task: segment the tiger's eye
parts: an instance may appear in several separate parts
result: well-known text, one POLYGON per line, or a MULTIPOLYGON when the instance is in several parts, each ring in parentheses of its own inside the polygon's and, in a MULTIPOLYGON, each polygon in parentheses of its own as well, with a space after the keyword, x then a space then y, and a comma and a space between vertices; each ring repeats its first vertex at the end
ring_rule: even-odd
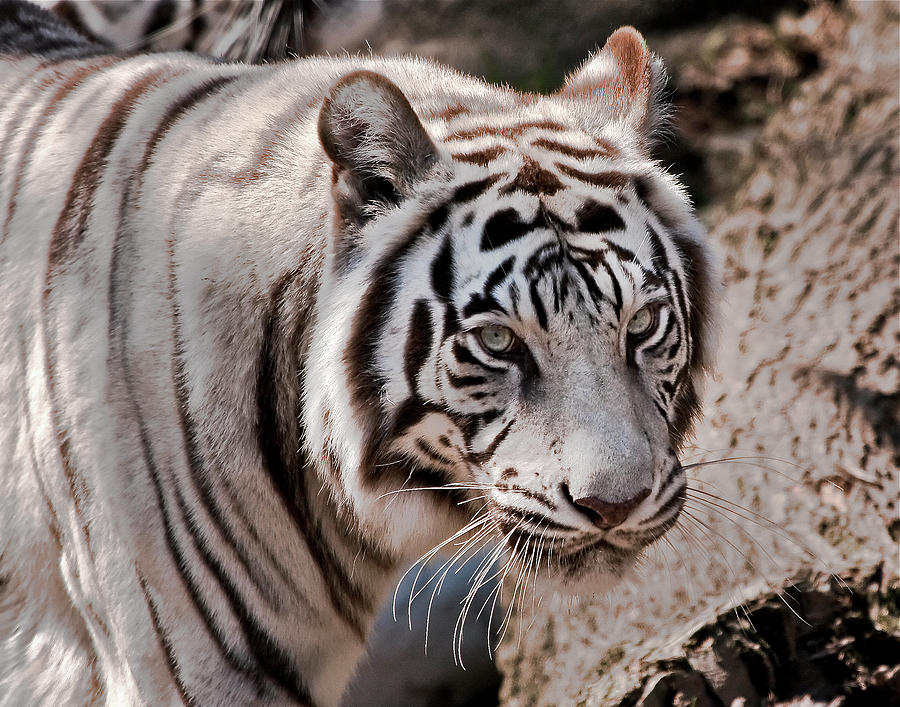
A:
POLYGON ((634 336, 641 336, 647 334, 655 324, 656 317, 653 308, 646 306, 638 310, 631 319, 627 326, 627 333, 634 336))
POLYGON ((515 340, 515 336, 512 331, 507 327, 499 325, 489 325, 479 328, 478 333, 479 339, 484 348, 490 353, 499 354, 505 352, 511 347, 515 340))

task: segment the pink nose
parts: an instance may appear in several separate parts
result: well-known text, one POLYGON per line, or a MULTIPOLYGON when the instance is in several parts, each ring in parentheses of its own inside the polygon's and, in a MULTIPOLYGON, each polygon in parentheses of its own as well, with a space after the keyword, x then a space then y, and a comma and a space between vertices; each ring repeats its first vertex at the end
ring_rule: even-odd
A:
POLYGON ((639 504, 650 495, 650 489, 644 489, 630 499, 620 502, 609 502, 596 497, 586 497, 574 500, 575 505, 599 528, 603 530, 608 530, 621 525, 639 504))

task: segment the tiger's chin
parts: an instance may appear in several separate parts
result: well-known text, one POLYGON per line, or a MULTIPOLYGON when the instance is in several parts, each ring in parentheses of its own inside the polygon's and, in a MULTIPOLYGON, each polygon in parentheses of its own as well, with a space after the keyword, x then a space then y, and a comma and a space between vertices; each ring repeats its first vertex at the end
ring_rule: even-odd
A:
POLYGON ((635 567, 643 552, 641 547, 625 550, 601 542, 594 546, 569 554, 550 554, 533 561, 522 570, 529 575, 533 575, 532 582, 535 592, 539 595, 550 596, 557 595, 561 598, 585 598, 606 595, 622 582, 635 577, 635 567))

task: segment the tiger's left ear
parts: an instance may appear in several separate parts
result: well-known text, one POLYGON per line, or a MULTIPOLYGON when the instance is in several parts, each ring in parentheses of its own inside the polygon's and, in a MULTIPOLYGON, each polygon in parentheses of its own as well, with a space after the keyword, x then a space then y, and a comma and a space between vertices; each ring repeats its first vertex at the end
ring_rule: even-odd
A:
POLYGON ((600 51, 591 56, 578 70, 568 76, 562 89, 558 91, 557 96, 581 100, 591 105, 588 118, 593 124, 585 126, 589 131, 597 133, 603 126, 615 121, 623 121, 627 127, 636 132, 642 144, 652 143, 655 133, 665 119, 666 107, 661 99, 666 80, 666 73, 662 61, 651 53, 643 36, 634 27, 622 27, 614 32, 600 51))
POLYGON ((334 166, 335 183, 334 194, 341 217, 359 226, 370 217, 373 207, 385 204, 396 204, 408 193, 416 180, 422 176, 437 159, 437 150, 402 91, 384 76, 370 71, 358 71, 347 75, 335 84, 324 101, 319 117, 318 131, 321 144, 334 166))

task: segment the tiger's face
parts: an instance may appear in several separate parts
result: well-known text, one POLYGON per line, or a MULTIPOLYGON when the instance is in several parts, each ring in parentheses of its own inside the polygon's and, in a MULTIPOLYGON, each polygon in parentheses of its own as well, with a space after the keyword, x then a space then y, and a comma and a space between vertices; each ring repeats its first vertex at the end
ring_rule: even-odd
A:
POLYGON ((700 230, 678 190, 634 144, 617 144, 540 101, 516 115, 458 117, 435 136, 424 130, 400 90, 379 75, 360 72, 340 81, 323 108, 319 135, 334 165, 335 232, 330 261, 336 285, 322 295, 328 303, 318 316, 330 327, 312 356, 341 363, 349 384, 323 393, 316 413, 326 421, 318 429, 329 457, 340 460, 348 502, 390 547, 427 546, 468 522, 473 532, 491 531, 519 558, 546 558, 551 581, 597 589, 601 579, 622 576, 638 554, 674 524, 684 500, 685 478, 676 452, 696 407, 695 378, 703 363, 707 300, 712 277, 700 230), (384 143, 371 142, 373 122, 383 125, 384 143))

